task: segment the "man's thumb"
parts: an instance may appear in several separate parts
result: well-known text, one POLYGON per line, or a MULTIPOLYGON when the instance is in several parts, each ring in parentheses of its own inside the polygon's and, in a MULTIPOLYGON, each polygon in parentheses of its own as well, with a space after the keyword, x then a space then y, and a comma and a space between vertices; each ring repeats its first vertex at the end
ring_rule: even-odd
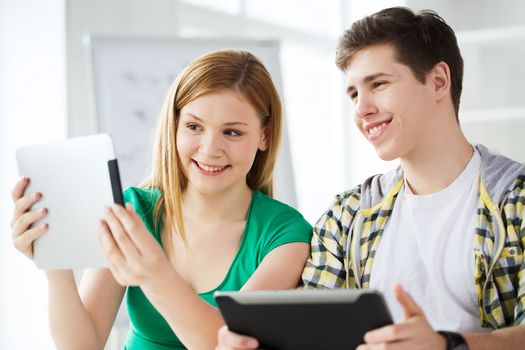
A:
POLYGON ((423 311, 410 295, 402 288, 400 284, 396 284, 394 287, 394 292, 397 300, 402 306, 404 310, 404 315, 405 321, 414 316, 423 315, 423 311))

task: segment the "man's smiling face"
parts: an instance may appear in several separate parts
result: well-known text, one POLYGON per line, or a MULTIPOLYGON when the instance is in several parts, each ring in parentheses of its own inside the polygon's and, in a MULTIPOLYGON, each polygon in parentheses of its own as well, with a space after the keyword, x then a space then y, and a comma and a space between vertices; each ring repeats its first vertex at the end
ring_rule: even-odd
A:
POLYGON ((427 114, 433 107, 435 103, 435 92, 430 82, 423 83, 417 79, 409 67, 401 63, 397 60, 394 47, 386 43, 365 48, 355 53, 345 69, 347 92, 355 107, 355 122, 358 128, 374 147, 379 157, 384 160, 390 160, 407 157, 430 135, 432 123, 427 123, 427 114))

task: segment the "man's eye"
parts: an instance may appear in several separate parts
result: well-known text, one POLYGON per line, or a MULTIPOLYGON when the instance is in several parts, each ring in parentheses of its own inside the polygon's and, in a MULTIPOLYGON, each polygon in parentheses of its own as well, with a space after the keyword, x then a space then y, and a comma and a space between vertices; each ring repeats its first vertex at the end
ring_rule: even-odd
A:
POLYGON ((242 134, 242 133, 236 130, 229 129, 224 131, 224 134, 230 136, 241 136, 242 134))
POLYGON ((388 82, 385 81, 378 81, 373 83, 373 87, 376 88, 383 86, 388 82))

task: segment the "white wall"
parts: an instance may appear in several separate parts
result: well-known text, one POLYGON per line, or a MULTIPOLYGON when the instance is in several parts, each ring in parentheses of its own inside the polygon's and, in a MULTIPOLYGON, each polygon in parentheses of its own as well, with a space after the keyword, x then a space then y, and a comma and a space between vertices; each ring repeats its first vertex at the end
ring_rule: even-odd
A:
POLYGON ((91 91, 89 91, 89 75, 86 49, 83 44, 83 38, 86 33, 122 36, 176 36, 176 20, 175 11, 178 1, 170 0, 150 0, 146 1, 140 0, 67 0, 66 5, 67 64, 67 76, 69 97, 68 104, 69 125, 68 130, 70 136, 84 135, 95 132, 94 113, 89 98, 91 91))
POLYGON ((415 9, 432 8, 442 15, 457 33, 458 41, 465 64, 463 91, 461 100, 459 120, 465 134, 472 143, 483 143, 493 151, 504 154, 518 161, 525 161, 525 145, 523 134, 525 123, 525 102, 522 85, 525 74, 525 21, 523 14, 525 10, 525 2, 521 0, 509 0, 497 2, 489 0, 464 0, 460 1, 446 0, 437 2, 430 0, 408 0, 408 4, 413 5, 415 9))
POLYGON ((4 0, 0 5, 0 113, 1 119, 0 140, 0 316, 0 349, 54 349, 47 325, 47 286, 43 273, 35 268, 33 264, 14 249, 11 243, 9 222, 13 207, 10 200, 9 190, 18 177, 14 155, 15 148, 21 145, 41 142, 65 136, 65 102, 66 98, 65 77, 65 59, 64 0, 4 0))
POLYGON ((486 0, 405 0, 406 5, 414 10, 431 9, 435 11, 442 16, 453 29, 457 32, 468 30, 500 27, 507 26, 520 25, 524 23, 523 14, 525 10, 525 2, 521 0, 506 0, 502 1, 486 0))

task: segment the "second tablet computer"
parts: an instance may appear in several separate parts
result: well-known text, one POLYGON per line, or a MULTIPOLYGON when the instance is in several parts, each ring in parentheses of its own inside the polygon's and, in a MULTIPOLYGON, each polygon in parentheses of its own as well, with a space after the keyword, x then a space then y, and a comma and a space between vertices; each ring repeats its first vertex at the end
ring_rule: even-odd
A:
POLYGON ((260 348, 285 350, 300 349, 354 349, 364 342, 363 337, 366 332, 392 323, 392 319, 382 296, 379 292, 371 290, 291 290, 285 291, 223 292, 216 292, 215 298, 224 319, 230 330, 238 333, 252 336, 258 339, 260 343, 260 348))

